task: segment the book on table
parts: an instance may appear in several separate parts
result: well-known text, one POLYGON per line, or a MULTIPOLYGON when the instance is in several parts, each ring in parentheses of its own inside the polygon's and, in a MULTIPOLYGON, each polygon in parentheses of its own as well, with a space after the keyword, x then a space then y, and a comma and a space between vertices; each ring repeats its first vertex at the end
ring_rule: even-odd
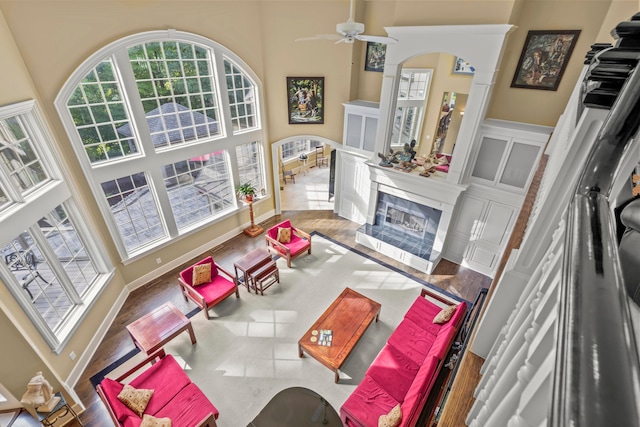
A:
POLYGON ((327 346, 331 346, 332 342, 332 330, 322 329, 320 332, 318 340, 318 345, 327 346))

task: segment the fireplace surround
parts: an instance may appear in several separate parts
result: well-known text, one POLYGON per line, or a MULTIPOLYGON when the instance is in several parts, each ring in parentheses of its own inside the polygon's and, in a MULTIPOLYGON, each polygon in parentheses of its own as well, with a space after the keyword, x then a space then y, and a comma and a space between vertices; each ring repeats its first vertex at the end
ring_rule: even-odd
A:
POLYGON ((434 175, 428 178, 421 177, 415 173, 408 173, 380 167, 374 163, 368 162, 372 178, 371 195, 366 223, 357 230, 356 237, 357 242, 426 273, 430 274, 437 265, 442 256, 448 230, 456 204, 467 186, 448 182, 445 176, 434 175))

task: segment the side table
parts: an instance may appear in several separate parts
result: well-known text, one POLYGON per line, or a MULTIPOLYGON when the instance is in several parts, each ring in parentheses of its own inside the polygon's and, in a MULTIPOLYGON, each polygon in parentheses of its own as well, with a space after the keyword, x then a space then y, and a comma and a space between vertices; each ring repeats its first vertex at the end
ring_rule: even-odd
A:
POLYGON ((256 248, 236 261, 234 264, 234 269, 238 284, 243 283, 247 287, 247 291, 251 293, 251 287, 257 290, 250 275, 254 271, 272 260, 270 253, 266 248, 256 248))
POLYGON ((54 396, 60 397, 60 401, 50 412, 46 413, 36 412, 38 419, 43 426, 48 427, 53 427, 57 420, 69 414, 82 426, 84 426, 76 413, 66 401, 64 397, 61 392, 57 392, 54 396))
POLYGON ((196 344, 196 339, 191 322, 173 303, 168 302, 128 325, 126 327, 135 345, 147 354, 151 354, 162 347, 172 339, 184 331, 188 331, 192 344, 196 344))
POLYGON ((275 283, 280 283, 279 271, 277 266, 275 260, 271 260, 271 261, 267 263, 250 273, 250 279, 255 287, 256 293, 260 292, 261 295, 264 295, 264 290, 266 289, 275 283))

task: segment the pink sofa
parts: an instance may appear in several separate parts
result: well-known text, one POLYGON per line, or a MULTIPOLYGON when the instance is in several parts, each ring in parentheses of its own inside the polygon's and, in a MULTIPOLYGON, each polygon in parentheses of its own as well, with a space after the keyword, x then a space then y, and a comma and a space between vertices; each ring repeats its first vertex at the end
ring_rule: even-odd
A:
POLYGON ((340 415, 345 427, 376 427, 380 416, 388 413, 395 405, 400 404, 402 414, 401 427, 415 426, 449 350, 461 326, 468 306, 463 302, 458 304, 452 318, 445 324, 434 324, 433 320, 442 308, 426 299, 425 294, 444 302, 442 298, 424 289, 411 306, 400 323, 367 371, 364 378, 340 408, 340 415))
POLYGON ((115 426, 122 427, 138 427, 143 420, 117 398, 125 383, 122 381, 155 360, 160 359, 135 378, 129 384, 133 387, 139 389, 153 389, 154 392, 144 412, 158 418, 169 417, 172 422, 172 427, 215 427, 219 412, 199 388, 188 377, 172 355, 165 355, 164 350, 159 350, 116 379, 104 378, 97 387, 98 394, 106 406, 115 426))

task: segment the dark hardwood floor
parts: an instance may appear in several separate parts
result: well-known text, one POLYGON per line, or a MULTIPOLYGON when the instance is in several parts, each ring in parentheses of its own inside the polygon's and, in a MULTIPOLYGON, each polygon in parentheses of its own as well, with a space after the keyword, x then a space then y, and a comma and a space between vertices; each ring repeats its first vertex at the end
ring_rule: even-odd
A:
MULTIPOLYGON (((93 427, 112 426, 107 412, 90 381, 91 377, 132 350, 134 346, 125 328, 126 325, 161 304, 169 300, 185 312, 195 309, 195 305, 185 302, 179 290, 177 275, 180 270, 206 255, 211 254, 217 262, 233 273, 233 262, 252 249, 265 246, 263 235, 253 238, 241 234, 232 239, 187 262, 181 267, 153 281, 131 293, 94 355, 74 389, 87 409, 80 416, 85 426, 93 427)), ((355 234, 359 225, 342 218, 330 211, 288 211, 261 224, 265 229, 288 217, 296 227, 308 232, 317 231, 333 239, 357 249, 371 256, 403 270, 448 292, 470 301, 474 300, 479 290, 490 286, 491 279, 478 273, 445 260, 441 261, 430 276, 355 243, 355 234)), ((14 427, 29 426, 28 424, 14 424, 14 427)), ((68 427, 75 427, 78 423, 69 423, 68 427)))

